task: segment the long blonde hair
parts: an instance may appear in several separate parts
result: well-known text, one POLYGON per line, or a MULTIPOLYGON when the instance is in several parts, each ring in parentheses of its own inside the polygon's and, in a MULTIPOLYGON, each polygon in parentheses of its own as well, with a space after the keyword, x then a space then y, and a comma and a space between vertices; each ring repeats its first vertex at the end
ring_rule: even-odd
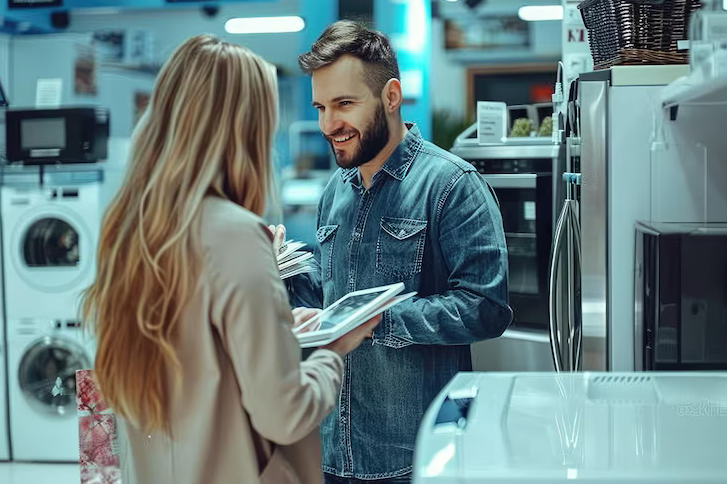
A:
POLYGON ((181 385, 181 366, 175 350, 175 330, 185 305, 197 291, 201 260, 198 220, 203 197, 212 190, 259 215, 263 213, 270 180, 272 139, 277 120, 277 82, 274 68, 254 53, 238 45, 225 43, 211 36, 201 35, 189 39, 176 50, 160 72, 148 107, 134 131, 129 168, 125 181, 105 214, 98 247, 96 280, 82 295, 83 320, 95 330, 98 345, 94 373, 104 396, 117 413, 145 431, 167 431, 169 404, 173 394, 181 385))

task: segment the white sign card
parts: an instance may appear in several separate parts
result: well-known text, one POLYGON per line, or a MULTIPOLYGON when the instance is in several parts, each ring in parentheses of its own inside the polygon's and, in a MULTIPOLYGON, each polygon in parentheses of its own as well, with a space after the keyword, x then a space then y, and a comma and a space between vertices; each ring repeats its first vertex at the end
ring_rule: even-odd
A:
POLYGON ((36 108, 53 108, 61 106, 62 90, 62 78, 53 78, 51 79, 38 79, 36 87, 36 100, 35 102, 36 108))
POLYGON ((479 144, 500 144, 506 142, 507 132, 507 104, 499 102, 493 102, 477 101, 477 132, 479 144))

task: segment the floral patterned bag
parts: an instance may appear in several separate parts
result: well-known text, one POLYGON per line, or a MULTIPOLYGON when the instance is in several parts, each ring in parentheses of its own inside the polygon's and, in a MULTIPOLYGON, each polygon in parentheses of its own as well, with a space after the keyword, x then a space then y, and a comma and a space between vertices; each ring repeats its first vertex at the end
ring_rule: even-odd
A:
POLYGON ((79 422, 79 439, 81 484, 121 484, 120 456, 117 431, 116 417, 105 401, 98 388, 94 379, 92 370, 77 370, 76 374, 77 396, 77 406, 79 422))

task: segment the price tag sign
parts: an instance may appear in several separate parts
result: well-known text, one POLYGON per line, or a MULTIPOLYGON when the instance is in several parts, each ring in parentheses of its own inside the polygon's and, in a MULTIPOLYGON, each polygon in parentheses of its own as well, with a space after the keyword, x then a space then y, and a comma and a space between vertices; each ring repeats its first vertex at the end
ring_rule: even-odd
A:
POLYGON ((505 142, 507 134, 507 107, 505 103, 495 102, 489 102, 477 101, 477 131, 479 144, 500 144, 505 142))

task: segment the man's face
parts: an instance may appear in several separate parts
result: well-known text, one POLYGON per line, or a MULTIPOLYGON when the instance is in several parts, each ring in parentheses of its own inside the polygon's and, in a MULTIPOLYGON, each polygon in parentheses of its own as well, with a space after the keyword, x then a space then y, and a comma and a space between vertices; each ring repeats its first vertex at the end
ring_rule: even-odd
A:
POLYGON ((312 72, 313 104, 319 113, 319 124, 321 131, 332 147, 337 163, 341 168, 354 168, 370 161, 384 148, 389 140, 389 131, 385 110, 379 95, 374 95, 364 81, 364 64, 358 59, 352 56, 343 56, 332 64, 312 72))

